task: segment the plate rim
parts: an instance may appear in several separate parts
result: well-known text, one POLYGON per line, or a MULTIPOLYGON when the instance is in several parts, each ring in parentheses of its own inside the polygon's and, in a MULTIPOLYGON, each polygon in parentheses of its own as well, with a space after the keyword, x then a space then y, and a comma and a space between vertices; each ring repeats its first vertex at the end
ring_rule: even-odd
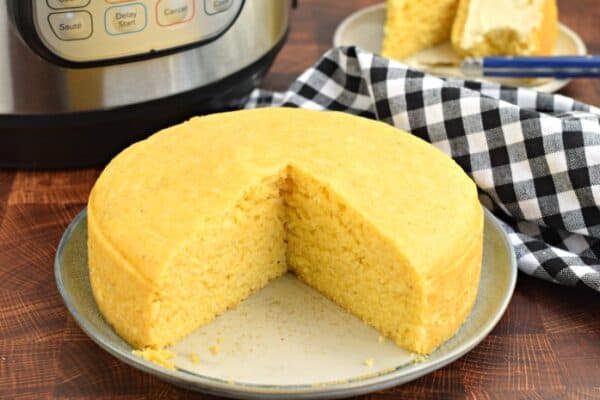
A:
MULTIPOLYGON (((378 11, 386 7, 386 3, 384 2, 360 8, 350 14, 341 21, 336 28, 332 40, 332 45, 336 47, 344 46, 340 42, 344 32, 351 23, 369 13, 378 11)), ((553 79, 549 81, 536 86, 519 86, 517 87, 548 93, 554 93, 560 90, 570 83, 572 79, 553 79)), ((559 29, 559 33, 563 34, 573 41, 577 49, 577 55, 587 55, 588 53, 586 44, 580 36, 571 28, 559 21, 558 25, 559 29)), ((458 77, 458 79, 469 79, 464 77, 458 77)), ((488 79, 489 82, 495 82, 488 79)), ((403 62, 401 60, 397 62, 403 62)))
POLYGON ((342 383, 327 384, 318 386, 312 385, 289 385, 283 386, 275 385, 232 383, 223 380, 190 373, 180 370, 172 371, 132 355, 131 352, 124 352, 108 341, 96 334, 76 306, 63 281, 61 257, 75 230, 87 216, 87 207, 84 207, 73 219, 64 232, 59 242, 54 260, 54 273, 57 287, 63 301, 77 324, 91 340, 104 350, 121 361, 137 369, 150 374, 160 379, 190 390, 231 398, 252 399, 331 399, 360 395, 393 387, 416 379, 448 365, 465 355, 482 342, 496 326, 506 310, 515 290, 518 272, 514 250, 499 221, 487 208, 483 207, 486 223, 490 223, 493 228, 498 232, 510 263, 507 289, 504 293, 493 316, 481 331, 477 332, 467 344, 458 347, 435 362, 425 361, 407 367, 403 366, 388 373, 342 383))

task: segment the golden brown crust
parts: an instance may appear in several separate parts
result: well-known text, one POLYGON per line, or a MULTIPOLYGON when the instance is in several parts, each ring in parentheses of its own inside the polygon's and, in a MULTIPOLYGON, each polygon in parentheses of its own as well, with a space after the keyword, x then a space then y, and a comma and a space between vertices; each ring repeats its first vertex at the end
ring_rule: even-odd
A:
POLYGON ((389 58, 402 60, 415 54, 427 48, 435 46, 450 39, 452 25, 456 12, 457 0, 430 0, 426 2, 407 0, 387 0, 385 29, 381 55, 389 58))
POLYGON ((539 55, 552 55, 555 47, 558 34, 558 10, 556 0, 545 0, 543 12, 544 16, 541 26, 536 32, 536 40, 538 46, 534 54, 539 55))
POLYGON ((456 17, 453 23, 451 35, 451 42, 455 50, 461 55, 466 56, 467 54, 461 47, 460 45, 468 12, 469 0, 460 0, 458 4, 457 12, 456 17))

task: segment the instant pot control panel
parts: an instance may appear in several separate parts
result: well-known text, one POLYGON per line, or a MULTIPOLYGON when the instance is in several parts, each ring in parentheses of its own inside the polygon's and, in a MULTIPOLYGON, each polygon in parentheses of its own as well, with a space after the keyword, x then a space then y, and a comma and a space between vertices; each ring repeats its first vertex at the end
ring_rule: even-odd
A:
POLYGON ((184 48, 200 45, 217 38, 232 25, 243 7, 244 0, 17 0, 13 3, 17 25, 23 38, 38 54, 52 62, 69 67, 87 67, 158 56, 184 48))

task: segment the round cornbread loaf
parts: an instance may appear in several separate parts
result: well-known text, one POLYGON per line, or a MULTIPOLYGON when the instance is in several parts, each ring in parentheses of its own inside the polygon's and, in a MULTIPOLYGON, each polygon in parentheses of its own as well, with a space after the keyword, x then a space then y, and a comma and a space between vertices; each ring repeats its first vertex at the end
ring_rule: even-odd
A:
POLYGON ((454 334, 469 314, 477 294, 482 256, 483 215, 475 185, 454 161, 423 140, 382 123, 342 113, 285 108, 273 108, 223 113, 193 119, 160 132, 124 150, 106 167, 92 190, 88 207, 88 244, 90 277, 94 296, 101 313, 123 338, 138 348, 159 348, 173 343, 214 318, 288 270, 404 348, 421 353, 429 353, 454 334))

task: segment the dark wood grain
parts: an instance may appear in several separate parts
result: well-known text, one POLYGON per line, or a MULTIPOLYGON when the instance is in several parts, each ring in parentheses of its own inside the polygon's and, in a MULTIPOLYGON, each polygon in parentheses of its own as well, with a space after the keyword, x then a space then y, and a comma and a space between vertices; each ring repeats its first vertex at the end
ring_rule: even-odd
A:
MULTIPOLYGON (((95 345, 76 325, 60 300, 53 278, 53 259, 56 246, 66 226, 86 202, 89 191, 99 172, 96 168, 83 170, 46 172, 0 171, 0 399, 208 399, 213 398, 173 387, 118 361, 95 345)), ((515 294, 506 313, 491 334, 469 354, 447 367, 408 384, 364 397, 371 400, 451 398, 502 399, 600 399, 600 296, 590 291, 573 290, 520 275, 515 294)), ((329 48, 334 28, 348 13, 377 0, 346 0, 342 1, 300 0, 300 6, 294 13, 290 37, 263 86, 280 91, 329 48)), ((600 3, 596 0, 559 0, 562 21, 576 30, 585 40, 591 52, 600 53, 600 3)), ((579 80, 570 84, 562 93, 588 103, 600 106, 600 80, 579 80)))

